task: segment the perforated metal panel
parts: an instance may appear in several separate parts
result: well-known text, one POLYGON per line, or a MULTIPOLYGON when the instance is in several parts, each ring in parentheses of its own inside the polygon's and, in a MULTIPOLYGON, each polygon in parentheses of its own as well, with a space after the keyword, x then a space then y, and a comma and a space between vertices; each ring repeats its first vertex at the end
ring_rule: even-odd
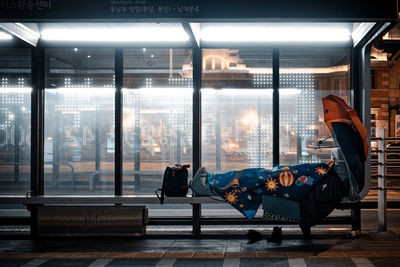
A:
POLYGON ((55 236, 98 235, 129 235, 138 236, 145 235, 146 231, 146 224, 148 220, 147 209, 143 206, 44 206, 38 208, 38 236, 55 236))

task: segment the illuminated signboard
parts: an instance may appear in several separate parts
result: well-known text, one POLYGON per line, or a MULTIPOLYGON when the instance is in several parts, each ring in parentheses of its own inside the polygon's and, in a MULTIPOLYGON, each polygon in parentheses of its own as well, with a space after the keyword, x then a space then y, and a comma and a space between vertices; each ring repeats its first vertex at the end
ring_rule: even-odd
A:
POLYGON ((397 0, 382 1, 378 0, 332 0, 328 1, 320 0, 284 0, 280 1, 270 0, 259 1, 253 0, 234 0, 226 1, 204 0, 174 0, 170 1, 164 0, 77 0, 0 0, 0 21, 25 20, 98 19, 189 19, 200 21, 238 19, 247 20, 279 19, 292 20, 313 20, 324 21, 328 20, 345 21, 380 21, 397 19, 397 0))

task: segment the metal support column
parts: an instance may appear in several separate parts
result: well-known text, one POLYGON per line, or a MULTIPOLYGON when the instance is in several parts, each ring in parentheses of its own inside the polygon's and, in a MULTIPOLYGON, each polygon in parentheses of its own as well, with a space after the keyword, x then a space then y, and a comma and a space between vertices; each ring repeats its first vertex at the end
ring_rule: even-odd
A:
POLYGON ((387 227, 387 197, 385 173, 385 129, 383 128, 378 128, 377 135, 378 139, 378 215, 379 231, 386 231, 387 227))
POLYGON ((273 152, 273 166, 278 166, 279 164, 279 155, 280 157, 279 148, 279 93, 279 49, 274 48, 276 49, 273 49, 273 74, 272 72, 273 80, 273 100, 272 98, 273 104, 272 102, 273 108, 273 144, 272 148, 273 152))
POLYGON ((192 231, 194 235, 199 235, 201 232, 201 204, 192 204, 192 224, 193 226, 192 231))
MULTIPOLYGON (((201 165, 201 119, 201 97, 200 92, 202 84, 202 52, 201 48, 197 47, 192 50, 193 59, 192 57, 193 73, 193 177, 201 165)), ((201 203, 192 205, 193 230, 193 234, 198 235, 201 231, 200 223, 201 215, 201 203)))
MULTIPOLYGON (((351 66, 350 70, 351 98, 351 103, 352 107, 356 110, 360 118, 363 122, 367 129, 369 128, 368 123, 365 119, 365 114, 369 108, 370 103, 364 103, 363 99, 370 99, 366 95, 366 88, 368 87, 365 83, 366 78, 369 74, 369 67, 368 69, 369 62, 366 62, 365 46, 361 46, 350 49, 350 58, 351 66)), ((359 235, 361 228, 361 202, 353 203, 351 210, 352 224, 352 230, 355 236, 359 235)), ((366 166, 370 166, 369 158, 367 159, 366 166)), ((369 169, 365 174, 369 173, 369 169)))
POLYGON ((360 53, 361 53, 359 48, 351 48, 350 51, 350 66, 351 64, 350 73, 350 92, 351 106, 360 114, 361 110, 360 101, 360 71, 361 73, 360 66, 360 53))
POLYGON ((201 98, 200 93, 202 81, 202 50, 199 48, 193 48, 193 92, 193 176, 201 165, 201 98))
POLYGON ((352 230, 355 234, 358 237, 361 229, 361 202, 357 202, 353 204, 351 209, 352 225, 352 230))
POLYGON ((115 48, 115 85, 116 89, 115 94, 115 195, 117 196, 122 195, 123 173, 123 155, 122 151, 123 127, 123 110, 122 112, 123 104, 122 88, 123 84, 123 48, 115 48))
MULTIPOLYGON (((36 47, 31 50, 32 61, 31 74, 32 79, 31 108, 31 194, 34 196, 39 196, 44 194, 44 97, 46 60, 45 59, 45 49, 41 47, 36 47)), ((29 205, 28 209, 31 215, 30 221, 31 223, 30 228, 32 237, 37 237, 37 205, 29 205)))
POLYGON ((44 166, 43 160, 44 158, 44 98, 45 76, 45 50, 41 47, 32 48, 32 82, 31 105, 31 178, 31 187, 32 195, 38 196, 44 194, 43 170, 44 166))
MULTIPOLYGON (((371 102, 370 100, 371 96, 370 79, 371 74, 370 69, 370 54, 373 41, 382 37, 390 23, 386 22, 377 22, 356 45, 355 47, 350 50, 350 61, 351 65, 350 72, 351 100, 352 106, 357 112, 362 122, 367 130, 367 142, 370 143, 370 129, 371 125, 370 106, 371 102)), ((370 185, 370 174, 371 158, 368 156, 365 163, 365 184, 360 194, 368 192, 370 185)), ((360 217, 361 213, 360 209, 360 205, 355 205, 352 211, 353 222, 360 222, 353 225, 353 230, 358 230, 361 228, 360 217)))
MULTIPOLYGON (((352 76, 352 86, 354 86, 354 108, 357 112, 362 122, 367 130, 367 143, 370 143, 370 139, 371 117, 370 113, 371 105, 371 84, 370 79, 371 75, 370 66, 370 58, 371 48, 375 40, 380 39, 386 31, 390 25, 395 26, 396 22, 377 22, 365 35, 362 40, 360 40, 352 51, 351 70, 353 69, 352 76)), ((370 182, 371 178, 370 175, 371 157, 368 156, 365 163, 365 183, 364 187, 360 193, 362 195, 366 195, 370 187, 370 182)))

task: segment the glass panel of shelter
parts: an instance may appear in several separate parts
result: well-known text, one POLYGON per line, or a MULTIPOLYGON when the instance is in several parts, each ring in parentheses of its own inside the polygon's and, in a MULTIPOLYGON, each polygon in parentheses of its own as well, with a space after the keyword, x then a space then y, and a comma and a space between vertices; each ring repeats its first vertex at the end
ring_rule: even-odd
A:
POLYGON ((0 194, 24 194, 30 190, 30 165, 31 143, 30 137, 31 131, 31 48, 6 48, 4 47, 0 49, 0 150, 0 194))
POLYGON ((253 167, 259 167, 272 168, 272 49, 203 49, 203 57, 202 106, 202 165, 208 170, 214 172, 220 172, 253 167))
MULTIPOLYGON (((132 194, 154 194, 154 190, 161 187, 163 174, 166 167, 176 163, 192 165, 192 106, 193 94, 192 55, 190 49, 161 49, 132 48, 124 49, 123 122, 123 167, 124 171, 123 184, 123 193, 127 195, 132 194)), ((192 175, 190 167, 189 178, 192 175)))
POLYGON ((114 102, 115 92, 114 69, 114 49, 96 48, 46 48, 46 55, 47 67, 46 71, 45 106, 44 175, 45 194, 114 194, 114 171, 115 135, 114 102))
MULTIPOLYGON (((114 49, 49 48, 45 50, 49 66, 46 72, 45 109, 45 180, 46 194, 60 193, 71 194, 113 194, 114 176, 114 49)), ((123 194, 153 194, 155 188, 160 187, 165 166, 177 163, 192 163, 192 97, 193 89, 191 49, 159 49, 131 48, 124 49, 123 130, 123 194)), ((218 172, 253 167, 272 168, 272 49, 203 49, 202 114, 202 163, 208 170, 218 172)), ((286 49, 280 49, 280 164, 293 164, 328 160, 330 149, 315 149, 318 139, 329 135, 323 121, 321 98, 331 93, 344 97, 346 101, 350 101, 349 78, 349 49, 286 49)))
POLYGON ((280 164, 285 165, 318 162, 328 162, 330 158, 330 153, 331 149, 334 145, 333 138, 328 138, 320 146, 319 141, 325 139, 331 135, 324 121, 323 113, 322 98, 332 94, 343 98, 346 102, 350 104, 350 52, 348 48, 295 48, 293 49, 285 48, 280 50, 280 68, 279 72, 280 76, 280 119, 280 164))

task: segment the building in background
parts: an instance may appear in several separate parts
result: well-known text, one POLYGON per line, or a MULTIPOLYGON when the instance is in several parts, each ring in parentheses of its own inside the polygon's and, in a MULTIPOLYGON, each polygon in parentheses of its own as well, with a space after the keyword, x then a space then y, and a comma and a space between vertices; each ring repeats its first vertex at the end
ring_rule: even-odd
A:
POLYGON ((372 49, 371 54, 371 136, 374 136, 378 128, 385 128, 388 136, 393 137, 400 137, 400 25, 397 25, 384 36, 381 41, 378 41, 372 49))

